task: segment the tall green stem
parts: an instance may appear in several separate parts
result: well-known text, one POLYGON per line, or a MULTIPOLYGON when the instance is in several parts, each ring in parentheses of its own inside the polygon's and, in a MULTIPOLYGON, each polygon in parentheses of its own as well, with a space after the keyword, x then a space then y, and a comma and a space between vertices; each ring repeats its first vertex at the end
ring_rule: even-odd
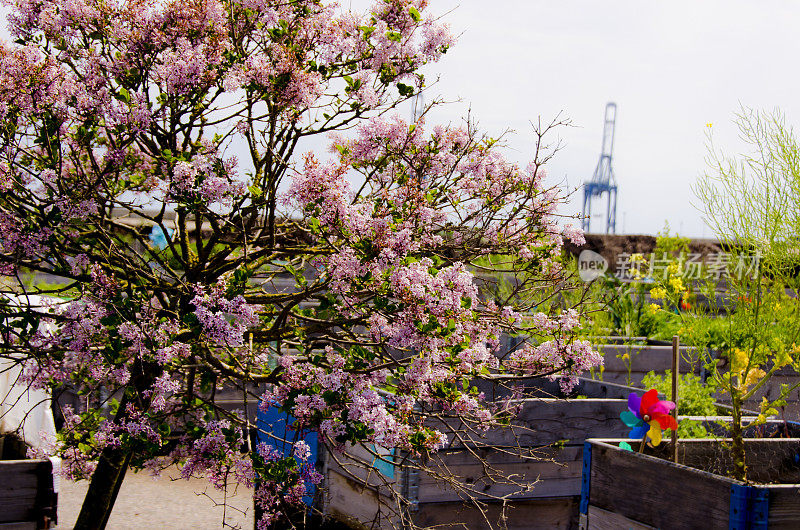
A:
POLYGON ((732 392, 732 418, 731 435, 732 439, 731 454, 733 461, 733 478, 743 481, 747 480, 747 470, 745 458, 745 451, 741 421, 742 419, 742 405, 741 396, 736 392, 732 392))

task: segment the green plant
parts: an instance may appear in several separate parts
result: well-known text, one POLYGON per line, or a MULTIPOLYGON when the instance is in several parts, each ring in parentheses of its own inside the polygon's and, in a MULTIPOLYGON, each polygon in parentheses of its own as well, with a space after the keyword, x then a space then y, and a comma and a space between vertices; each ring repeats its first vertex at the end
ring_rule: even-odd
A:
POLYGON ((645 337, 654 338, 664 336, 671 336, 668 332, 676 327, 677 318, 669 312, 657 311, 647 303, 648 284, 638 281, 624 282, 614 277, 606 277, 603 281, 603 287, 609 294, 604 301, 609 315, 611 325, 608 334, 630 337, 645 337))
MULTIPOLYGON (((743 404, 752 398, 778 369, 788 365, 800 369, 800 348, 795 347, 799 331, 796 316, 800 310, 797 299, 785 297, 787 287, 797 292, 796 272, 800 256, 797 252, 797 234, 800 229, 800 148, 791 128, 786 126, 784 116, 778 111, 769 113, 742 108, 735 122, 746 148, 739 156, 728 156, 715 147, 710 126, 708 132, 708 172, 698 180, 695 189, 706 223, 712 227, 724 248, 730 251, 733 264, 749 260, 753 267, 746 272, 730 267, 726 292, 727 300, 721 309, 728 315, 729 325, 723 337, 713 337, 725 347, 721 353, 728 361, 728 367, 722 371, 715 362, 711 365, 713 377, 720 390, 730 395, 732 408, 731 449, 734 465, 734 479, 747 480, 747 474, 741 421, 743 404)), ((762 400, 761 419, 800 384, 783 386, 777 400, 762 400)))
POLYGON ((669 223, 665 221, 664 229, 656 234, 656 245, 654 250, 654 254, 659 255, 665 253, 677 258, 690 252, 689 244, 691 240, 686 237, 682 237, 677 234, 671 234, 669 223))
POLYGON ((641 342, 633 340, 625 340, 625 350, 617 354, 617 358, 621 360, 626 369, 626 385, 630 386, 632 383, 632 373, 633 359, 640 354, 644 346, 641 342))

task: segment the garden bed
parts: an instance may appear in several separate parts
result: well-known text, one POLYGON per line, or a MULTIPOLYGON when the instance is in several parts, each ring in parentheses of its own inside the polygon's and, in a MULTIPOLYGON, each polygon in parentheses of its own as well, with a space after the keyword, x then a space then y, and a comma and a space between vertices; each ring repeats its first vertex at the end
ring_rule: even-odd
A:
POLYGON ((583 454, 583 477, 580 512, 582 528, 692 528, 701 527, 705 529, 796 528, 800 525, 800 438, 786 439, 745 439, 749 484, 730 478, 733 462, 723 440, 681 440, 678 447, 678 464, 668 460, 669 444, 664 444, 656 451, 649 449, 647 454, 619 449, 621 439, 587 440, 583 454))
MULTIPOLYGON (((619 414, 628 407, 624 399, 554 399, 536 398, 524 400, 520 411, 510 428, 492 429, 480 435, 472 434, 467 444, 453 444, 434 455, 428 465, 436 472, 451 476, 455 482, 447 485, 427 474, 421 473, 413 479, 414 523, 423 527, 449 523, 464 523, 472 530, 503 527, 524 529, 569 528, 577 525, 581 485, 582 453, 586 436, 622 436, 629 430, 619 419, 619 414), (513 475, 515 484, 496 479, 503 475, 513 475), (470 498, 480 502, 485 512, 485 516, 470 502, 470 498), (528 484, 530 489, 520 490, 519 484, 528 484)), ((587 388, 595 388, 594 382, 588 382, 587 388)))
POLYGON ((0 435, 0 528, 18 530, 32 530, 49 528, 56 523, 57 505, 57 497, 54 489, 52 464, 49 460, 25 459, 26 446, 19 438, 12 435, 0 435))

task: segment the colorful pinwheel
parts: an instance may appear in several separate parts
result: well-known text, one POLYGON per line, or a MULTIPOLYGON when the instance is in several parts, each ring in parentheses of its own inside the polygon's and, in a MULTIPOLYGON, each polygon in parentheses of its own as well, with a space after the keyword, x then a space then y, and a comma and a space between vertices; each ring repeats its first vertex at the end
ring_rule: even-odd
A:
POLYGON ((676 407, 672 401, 660 401, 656 389, 651 389, 641 397, 636 393, 628 394, 628 410, 621 413, 620 417, 623 422, 632 429, 628 436, 632 439, 644 438, 645 434, 650 438, 652 445, 656 446, 660 444, 662 437, 662 429, 677 429, 677 421, 668 413, 676 407))

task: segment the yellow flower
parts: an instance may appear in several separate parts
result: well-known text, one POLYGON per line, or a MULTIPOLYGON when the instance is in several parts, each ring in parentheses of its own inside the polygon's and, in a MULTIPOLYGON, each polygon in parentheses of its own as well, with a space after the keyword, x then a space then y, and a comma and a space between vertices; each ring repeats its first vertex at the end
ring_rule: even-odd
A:
POLYGON ((766 372, 765 372, 759 368, 752 368, 748 373, 742 386, 745 391, 751 386, 759 382, 762 378, 766 376, 766 372))
POLYGON ((677 261, 672 261, 667 267, 667 269, 668 273, 672 275, 677 274, 680 270, 680 263, 677 261))
POLYGON ((776 368, 780 368, 788 365, 792 363, 792 358, 788 350, 782 348, 776 355, 775 362, 776 368))
POLYGON ((660 287, 656 287, 652 289, 651 288, 650 295, 652 299, 660 299, 665 298, 667 293, 666 292, 664 288, 660 287))
POLYGON ((733 352, 733 356, 731 362, 731 370, 735 373, 741 375, 747 366, 749 360, 749 356, 747 352, 736 347, 733 352))
POLYGON ((623 361, 627 361, 630 360, 630 355, 627 353, 626 353, 622 355, 621 358, 623 361))
POLYGON ((630 255, 630 263, 632 264, 639 263, 644 264, 645 260, 644 256, 640 253, 635 253, 630 255))
POLYGON ((648 309, 651 314, 655 314, 656 313, 661 309, 659 305, 654 303, 650 303, 652 304, 649 304, 648 309))
POLYGON ((673 290, 677 292, 681 292, 685 290, 684 285, 683 287, 682 279, 678 277, 672 277, 674 278, 670 278, 669 283, 673 290))
POLYGON ((706 122, 706 127, 711 128, 713 125, 713 123, 709 122, 707 124, 706 122))
POLYGON ((766 372, 758 367, 752 366, 748 369, 749 361, 749 354, 747 351, 735 348, 731 360, 731 374, 736 374, 738 381, 738 388, 744 392, 751 386, 759 382, 762 378, 766 376, 766 372))

